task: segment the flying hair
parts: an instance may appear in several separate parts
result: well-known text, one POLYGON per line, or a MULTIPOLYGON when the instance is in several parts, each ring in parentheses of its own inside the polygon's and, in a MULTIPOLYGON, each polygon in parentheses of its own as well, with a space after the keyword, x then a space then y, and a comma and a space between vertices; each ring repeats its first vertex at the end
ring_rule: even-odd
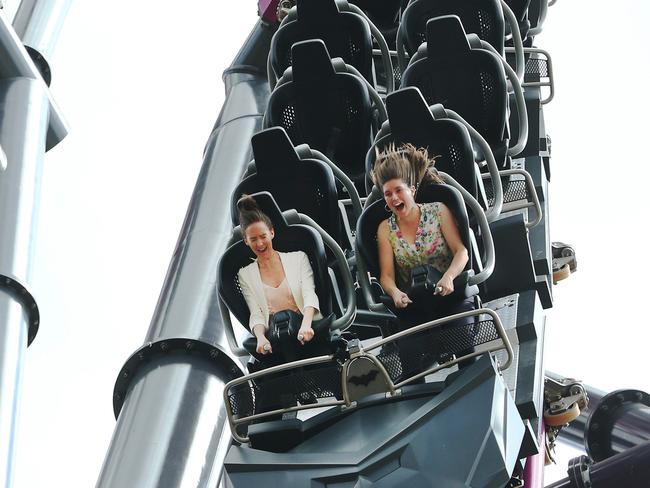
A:
POLYGON ((409 186, 413 186, 417 189, 421 184, 440 184, 444 182, 434 167, 435 161, 439 156, 430 157, 426 148, 417 148, 409 142, 398 147, 394 143, 390 143, 381 153, 376 147, 376 159, 371 175, 373 182, 381 188, 387 181, 394 179, 401 179, 409 186))

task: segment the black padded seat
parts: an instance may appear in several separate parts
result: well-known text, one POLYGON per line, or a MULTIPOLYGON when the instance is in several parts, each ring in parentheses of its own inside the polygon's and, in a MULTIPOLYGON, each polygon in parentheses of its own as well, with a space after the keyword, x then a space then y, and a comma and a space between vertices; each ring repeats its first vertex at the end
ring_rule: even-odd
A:
POLYGON ((252 137, 251 141, 255 162, 256 173, 249 175, 238 185, 233 194, 231 207, 233 224, 238 226, 238 212, 236 204, 243 194, 251 194, 263 191, 271 193, 280 209, 285 210, 294 209, 312 218, 331 236, 337 241, 342 248, 349 248, 350 244, 343 226, 341 214, 338 208, 338 199, 335 179, 331 169, 325 162, 315 159, 301 159, 283 128, 275 127, 259 132, 252 137))
MULTIPOLYGON (((332 300, 331 282, 328 274, 327 263, 324 245, 321 237, 316 230, 308 226, 300 224, 289 225, 285 219, 273 198, 268 192, 260 192, 252 195, 260 208, 268 215, 272 222, 275 230, 275 236, 273 240, 274 249, 281 252, 302 251, 307 255, 314 274, 315 291, 319 299, 320 312, 324 318, 320 321, 327 325, 334 319, 332 300)), ((251 263, 255 256, 248 246, 242 241, 238 241, 226 250, 220 260, 218 268, 218 289, 220 296, 228 308, 242 325, 248 330, 248 326, 250 313, 240 287, 237 274, 241 268, 251 263)), ((244 347, 255 357, 262 362, 275 359, 259 355, 255 351, 255 341, 244 342, 244 347)), ((312 355, 328 353, 316 347, 309 349, 305 345, 305 354, 312 355)), ((318 329, 320 324, 315 321, 313 325, 314 331, 318 329)))
MULTIPOLYGON (((366 269, 372 276, 379 278, 380 274, 377 241, 377 231, 379 224, 390 216, 390 211, 386 210, 385 203, 382 198, 365 208, 357 223, 356 240, 358 254, 357 259, 363 259, 366 269)), ((468 252, 469 258, 465 268, 466 272, 480 271, 472 269, 475 264, 470 237, 470 231, 468 215, 462 196, 455 188, 442 184, 430 184, 419 188, 416 195, 417 203, 442 202, 447 206, 454 217, 458 226, 461 239, 468 252)), ((478 286, 472 286, 472 294, 478 294, 478 286)))
POLYGON ((429 105, 440 103, 446 108, 455 111, 474 127, 487 141, 493 152, 498 166, 502 169, 510 165, 507 155, 509 138, 508 121, 508 99, 506 77, 501 58, 495 54, 480 48, 472 48, 458 16, 444 16, 428 21, 427 26, 427 42, 421 46, 402 76, 402 87, 411 86, 418 87, 429 105))
POLYGON ((269 99, 265 122, 266 127, 279 126, 284 128, 295 146, 306 142, 312 148, 322 152, 353 180, 361 194, 365 193, 365 155, 374 138, 372 101, 365 81, 354 75, 346 72, 337 72, 322 40, 301 41, 292 47, 294 65, 285 72, 269 99))
POLYGON ((397 34, 397 30, 402 12, 408 4, 408 0, 384 0, 380 1, 374 0, 348 0, 353 4, 357 5, 377 27, 382 33, 391 49, 395 49, 395 39, 397 34))
MULTIPOLYGON (((428 107, 420 91, 414 87, 401 89, 389 95, 386 100, 388 115, 388 121, 384 123, 377 137, 374 147, 368 150, 366 164, 368 176, 374 166, 376 155, 374 148, 382 152, 391 142, 398 146, 409 142, 419 148, 426 148, 431 157, 436 156, 435 168, 450 175, 476 199, 481 201, 477 180, 476 167, 471 139, 466 127, 458 121, 447 118, 441 105, 428 107), (436 112, 435 118, 432 111, 436 112)), ((368 178, 369 185, 373 184, 368 178)))
POLYGON ((370 29, 365 19, 361 16, 353 12, 340 12, 334 0, 298 0, 296 5, 297 13, 296 19, 282 24, 272 39, 269 56, 272 67, 278 79, 293 62, 292 46, 297 42, 312 39, 322 39, 332 57, 340 57, 348 64, 355 67, 370 83, 374 85, 372 70, 372 38, 370 29))
MULTIPOLYGON (((413 55, 422 43, 426 42, 427 30, 427 22, 431 19, 448 15, 455 15, 459 17, 466 32, 475 34, 493 46, 500 55, 504 55, 505 29, 505 22, 500 0, 415 0, 409 4, 402 17, 402 30, 405 34, 404 39, 408 52, 413 55)), ((438 40, 443 40, 439 36, 438 40)))

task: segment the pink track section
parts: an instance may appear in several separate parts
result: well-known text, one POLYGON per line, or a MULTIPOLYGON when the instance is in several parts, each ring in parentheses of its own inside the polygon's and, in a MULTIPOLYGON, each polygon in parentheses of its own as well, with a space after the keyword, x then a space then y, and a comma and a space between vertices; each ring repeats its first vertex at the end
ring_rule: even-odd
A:
POLYGON ((260 16, 266 21, 270 23, 274 23, 277 22, 277 7, 279 3, 279 0, 259 0, 258 4, 260 16))
POLYGON ((539 439, 540 451, 538 454, 527 457, 523 477, 525 488, 543 488, 544 478, 545 454, 545 427, 543 418, 540 420, 541 424, 540 428, 541 434, 539 439))

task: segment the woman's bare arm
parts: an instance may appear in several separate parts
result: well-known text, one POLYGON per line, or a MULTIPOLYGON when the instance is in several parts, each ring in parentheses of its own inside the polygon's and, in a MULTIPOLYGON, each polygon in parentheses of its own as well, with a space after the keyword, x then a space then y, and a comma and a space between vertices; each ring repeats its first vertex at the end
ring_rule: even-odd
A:
POLYGON ((457 224, 451 212, 446 205, 441 204, 439 208, 439 215, 441 230, 444 238, 453 255, 452 261, 438 284, 442 289, 441 295, 448 295, 454 291, 453 281, 464 269, 468 261, 468 252, 461 239, 457 224))
POLYGON ((411 301, 407 294, 400 290, 397 286, 395 280, 394 257, 393 250, 389 238, 388 220, 384 220, 379 224, 377 235, 380 274, 379 281, 385 293, 392 297, 394 303, 397 308, 405 308, 411 301))

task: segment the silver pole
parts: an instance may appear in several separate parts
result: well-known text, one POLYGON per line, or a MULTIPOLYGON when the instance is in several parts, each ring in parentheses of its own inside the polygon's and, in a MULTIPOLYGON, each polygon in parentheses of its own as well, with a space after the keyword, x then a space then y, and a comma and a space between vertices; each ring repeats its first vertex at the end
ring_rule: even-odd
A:
POLYGON ((40 319, 36 302, 29 289, 32 272, 32 261, 39 206, 40 185, 45 152, 66 136, 67 129, 40 74, 4 15, 0 14, 0 247, 0 482, 6 487, 12 487, 14 454, 23 362, 26 349, 36 335, 40 319))
POLYGON ((22 0, 17 10, 12 24, 17 34, 25 45, 35 50, 45 59, 50 59, 62 28, 64 20, 73 0, 22 0))
POLYGON ((192 486, 210 488, 217 486, 226 452, 231 442, 222 394, 224 384, 237 374, 241 374, 228 345, 217 294, 217 263, 231 237, 230 198, 251 158, 250 137, 260 129, 269 93, 268 83, 264 67, 272 32, 268 26, 258 23, 230 68, 224 74, 226 100, 206 147, 203 163, 184 223, 143 348, 136 352, 122 370, 116 386, 114 406, 119 418, 97 484, 101 488, 192 486), (203 347, 207 354, 197 354, 203 347))

